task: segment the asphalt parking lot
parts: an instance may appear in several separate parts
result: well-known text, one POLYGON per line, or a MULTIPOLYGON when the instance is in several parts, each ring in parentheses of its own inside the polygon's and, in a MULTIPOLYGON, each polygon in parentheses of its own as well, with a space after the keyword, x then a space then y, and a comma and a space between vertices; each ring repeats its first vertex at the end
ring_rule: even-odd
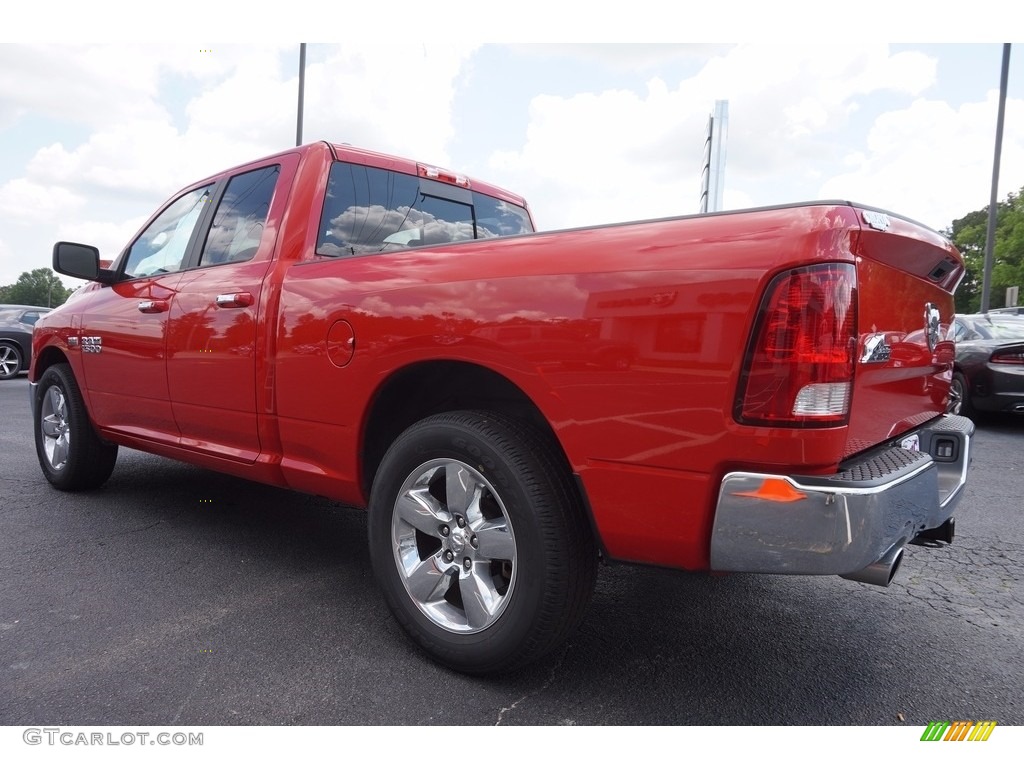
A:
POLYGON ((1024 726, 1024 595, 1023 584, 1024 419, 991 420, 978 425, 971 479, 958 513, 957 541, 943 550, 910 547, 896 581, 888 590, 835 578, 689 574, 619 565, 603 567, 584 626, 560 652, 525 672, 489 680, 464 677, 430 663, 411 646, 388 613, 371 576, 363 514, 327 501, 245 482, 132 451, 123 451, 112 479, 100 491, 71 495, 52 490, 35 463, 26 379, 0 382, 0 725, 532 724, 627 725, 903 725, 920 727, 936 719, 992 720, 1024 726))

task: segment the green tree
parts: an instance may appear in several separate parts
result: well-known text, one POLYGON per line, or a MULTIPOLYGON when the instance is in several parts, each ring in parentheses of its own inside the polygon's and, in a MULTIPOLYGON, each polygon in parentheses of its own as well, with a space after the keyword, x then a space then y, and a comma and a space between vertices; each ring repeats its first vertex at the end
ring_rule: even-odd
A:
POLYGON ((50 268, 39 268, 28 272, 22 272, 16 283, 5 286, 0 286, 0 303, 9 304, 22 304, 46 307, 55 307, 65 302, 73 291, 64 286, 57 275, 50 268))
MULTIPOLYGON (((1024 187, 1019 191, 1008 195, 1006 201, 997 203, 995 243, 993 250, 993 266, 990 295, 990 307, 995 308, 1005 305, 1005 289, 1012 286, 1024 286, 1024 187)), ((988 206, 954 221, 946 233, 964 257, 967 269, 965 277, 961 283, 956 294, 957 312, 965 314, 979 311, 981 305, 985 247, 988 217, 988 206)))

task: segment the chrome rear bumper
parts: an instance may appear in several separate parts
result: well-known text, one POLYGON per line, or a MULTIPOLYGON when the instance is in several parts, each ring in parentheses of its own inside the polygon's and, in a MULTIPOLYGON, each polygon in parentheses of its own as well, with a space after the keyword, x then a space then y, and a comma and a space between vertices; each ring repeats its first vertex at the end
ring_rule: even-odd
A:
POLYGON ((946 414, 929 423, 911 435, 867 455, 832 476, 788 476, 733 471, 725 476, 720 490, 711 541, 711 566, 712 570, 788 574, 834 574, 885 586, 898 568, 903 546, 923 532, 942 527, 952 516, 966 481, 974 426, 970 419, 946 414), (913 444, 915 435, 919 449, 903 448, 899 444, 913 444))

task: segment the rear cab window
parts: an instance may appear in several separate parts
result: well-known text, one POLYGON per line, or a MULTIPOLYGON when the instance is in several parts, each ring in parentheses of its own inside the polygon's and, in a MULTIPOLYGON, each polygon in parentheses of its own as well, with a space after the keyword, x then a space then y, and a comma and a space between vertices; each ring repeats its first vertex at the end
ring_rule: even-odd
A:
POLYGON ((469 240, 530 233, 533 229, 529 214, 524 207, 462 186, 404 173, 342 161, 332 163, 317 240, 316 254, 329 257, 346 257, 399 250, 422 245, 433 245, 469 240))

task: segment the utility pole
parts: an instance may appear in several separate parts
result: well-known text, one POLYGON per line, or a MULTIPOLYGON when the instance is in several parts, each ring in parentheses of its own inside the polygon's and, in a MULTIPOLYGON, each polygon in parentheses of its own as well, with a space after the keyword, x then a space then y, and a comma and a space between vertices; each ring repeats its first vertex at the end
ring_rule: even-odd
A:
POLYGON ((306 46, 305 42, 300 44, 299 68, 297 122, 296 146, 301 146, 302 140, 304 97, 305 64, 306 46))
POLYGON ((986 238, 981 304, 980 311, 987 314, 990 305, 991 276, 994 258, 994 244, 996 231, 998 204, 998 183, 1005 111, 1011 44, 1005 42, 1003 49, 1000 89, 992 179, 986 238))

